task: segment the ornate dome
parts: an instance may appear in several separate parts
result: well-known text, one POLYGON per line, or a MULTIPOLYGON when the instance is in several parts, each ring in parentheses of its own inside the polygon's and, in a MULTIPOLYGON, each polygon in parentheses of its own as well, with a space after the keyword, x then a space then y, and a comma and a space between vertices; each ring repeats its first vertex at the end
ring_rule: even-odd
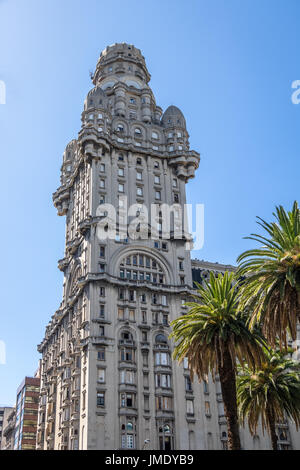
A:
POLYGON ((162 117, 161 121, 163 126, 167 128, 170 127, 180 127, 185 129, 186 127, 186 122, 184 117, 183 114, 180 109, 175 106, 172 105, 167 108, 162 117))
POLYGON ((105 94, 105 93, 100 86, 95 86, 88 94, 86 99, 86 103, 85 109, 87 109, 91 107, 104 107, 106 104, 107 98, 105 94))

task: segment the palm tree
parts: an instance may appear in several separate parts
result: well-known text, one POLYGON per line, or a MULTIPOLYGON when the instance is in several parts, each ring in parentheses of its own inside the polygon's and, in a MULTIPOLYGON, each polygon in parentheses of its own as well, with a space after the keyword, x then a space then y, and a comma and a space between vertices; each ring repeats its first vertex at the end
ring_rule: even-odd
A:
POLYGON ((242 300, 240 304, 242 309, 248 308, 251 316, 250 327, 257 323, 261 323, 263 333, 271 346, 275 349, 277 337, 281 346, 287 347, 287 333, 289 333, 292 339, 296 340, 296 328, 297 320, 300 316, 300 211, 295 200, 292 210, 287 213, 282 206, 276 207, 275 222, 269 223, 258 217, 258 223, 265 232, 265 236, 254 234, 246 238, 259 242, 261 247, 246 251, 238 257, 239 268, 238 274, 245 277, 242 289, 242 300))
POLYGON ((245 367, 237 376, 237 399, 239 416, 244 426, 247 419, 250 432, 254 436, 260 418, 263 430, 267 430, 271 437, 273 450, 277 450, 277 437, 275 429, 275 424, 285 419, 285 415, 294 421, 298 430, 300 423, 300 363, 284 357, 282 352, 271 350, 266 350, 265 354, 265 358, 260 369, 254 372, 249 368, 245 367))
POLYGON ((250 332, 246 324, 245 316, 238 310, 239 294, 237 289, 234 285, 234 274, 225 272, 224 276, 220 273, 216 278, 211 271, 209 282, 204 282, 203 286, 197 284, 198 290, 195 296, 196 302, 186 303, 190 308, 188 313, 178 318, 171 323, 173 330, 170 336, 174 338, 176 343, 173 356, 181 362, 187 356, 190 369, 191 379, 193 380, 194 373, 198 375, 199 380, 205 380, 210 371, 214 377, 215 370, 219 375, 228 431, 228 447, 232 450, 240 450, 240 443, 236 397, 236 367, 237 359, 242 365, 245 361, 254 368, 260 365, 263 354, 261 346, 262 340, 257 331, 250 332))

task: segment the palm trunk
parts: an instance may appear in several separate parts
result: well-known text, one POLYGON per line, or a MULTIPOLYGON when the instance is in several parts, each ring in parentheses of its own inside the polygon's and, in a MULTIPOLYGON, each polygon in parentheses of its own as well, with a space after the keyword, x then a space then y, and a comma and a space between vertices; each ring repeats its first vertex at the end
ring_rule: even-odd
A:
POLYGON ((233 367, 231 356, 228 349, 224 349, 222 357, 220 350, 217 351, 218 361, 218 369, 224 406, 224 412, 227 420, 228 442, 228 446, 229 450, 241 450, 238 420, 236 390, 236 382, 235 371, 233 367))
POLYGON ((276 433, 275 420, 274 420, 272 412, 268 409, 266 411, 266 415, 268 423, 269 430, 272 444, 272 449, 274 450, 278 450, 278 448, 277 444, 278 438, 276 433))

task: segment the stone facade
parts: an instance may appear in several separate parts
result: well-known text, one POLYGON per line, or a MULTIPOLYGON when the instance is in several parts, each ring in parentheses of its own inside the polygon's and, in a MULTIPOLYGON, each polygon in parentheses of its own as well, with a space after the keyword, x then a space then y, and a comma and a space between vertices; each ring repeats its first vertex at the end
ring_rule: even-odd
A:
POLYGON ((0 450, 4 450, 6 446, 5 441, 5 435, 4 433, 5 429, 7 426, 9 416, 11 413, 13 409, 12 407, 7 407, 3 406, 5 407, 0 407, 0 450))
POLYGON ((3 426, 3 434, 2 432, 3 437, 2 441, 1 450, 12 450, 14 449, 14 445, 15 425, 16 417, 15 408, 10 408, 10 413, 8 414, 7 419, 3 426))
MULTIPOLYGON (((185 186, 199 165, 199 154, 189 148, 189 137, 184 116, 176 106, 170 106, 163 114, 149 85, 150 76, 140 50, 129 44, 114 44, 101 53, 93 78, 94 88, 87 94, 82 115, 82 126, 77 138, 68 144, 64 153, 61 171, 61 185, 52 197, 59 215, 66 216, 65 256, 57 264, 64 274, 63 301, 47 326, 45 336, 38 348, 42 355, 41 368, 41 386, 37 449, 220 449, 226 447, 227 433, 219 385, 212 382, 191 384, 186 364, 179 365, 171 360, 170 322, 187 309, 183 305, 192 290, 192 270, 195 280, 201 271, 234 269, 190 260, 190 237, 184 230, 181 239, 175 236, 184 218, 180 210, 186 202, 185 186), (108 219, 107 202, 117 209, 119 231, 113 238, 99 239, 98 224, 108 219), (141 223, 138 232, 131 237, 128 228, 135 217, 141 218, 153 206, 155 213, 155 224, 141 223), (163 203, 174 207, 169 240, 160 236, 164 220, 163 203), (131 207, 130 218, 125 220, 126 206, 131 207)), ((251 438, 246 431, 241 438, 245 448, 270 448, 268 437, 251 438)))

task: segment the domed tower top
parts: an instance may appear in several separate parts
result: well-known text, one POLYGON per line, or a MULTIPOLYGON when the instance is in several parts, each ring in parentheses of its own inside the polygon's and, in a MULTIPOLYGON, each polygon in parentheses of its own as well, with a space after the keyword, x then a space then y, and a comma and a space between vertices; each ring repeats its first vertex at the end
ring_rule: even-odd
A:
POLYGON ((127 43, 117 43, 105 48, 100 55, 93 78, 94 85, 101 85, 102 88, 105 88, 105 82, 109 82, 109 80, 113 80, 115 75, 115 80, 122 81, 130 85, 133 81, 135 87, 140 88, 146 87, 151 77, 147 69, 144 57, 139 49, 127 43))
POLYGON ((173 105, 172 105, 167 108, 162 117, 162 124, 165 128, 178 127, 185 129, 186 129, 186 122, 183 114, 179 108, 173 105))

